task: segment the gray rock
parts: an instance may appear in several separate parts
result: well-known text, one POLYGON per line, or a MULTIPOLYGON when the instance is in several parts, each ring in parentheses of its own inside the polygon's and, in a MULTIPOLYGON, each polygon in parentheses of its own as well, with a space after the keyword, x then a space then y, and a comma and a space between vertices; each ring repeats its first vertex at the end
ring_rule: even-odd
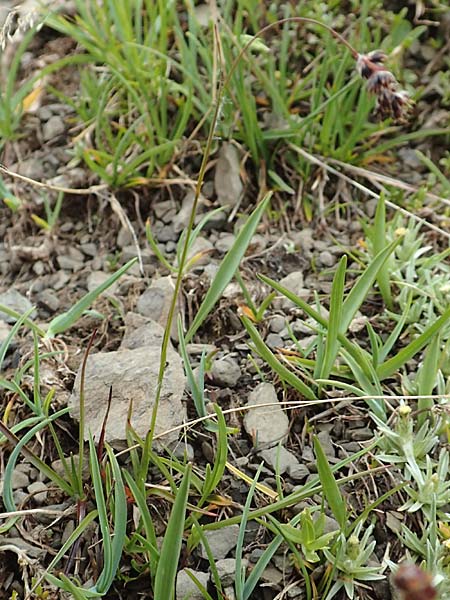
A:
POLYGON ((283 338, 277 333, 269 333, 266 338, 265 341, 268 347, 272 349, 278 348, 283 346, 283 338))
POLYGON ((58 291, 64 288, 71 277, 63 270, 59 270, 50 277, 49 282, 49 286, 54 290, 58 291))
POLYGON ((249 407, 256 407, 246 411, 244 419, 244 428, 248 434, 258 446, 273 446, 287 437, 289 429, 289 420, 282 407, 278 405, 278 398, 274 386, 269 383, 261 383, 250 393, 247 405, 249 407), (256 408, 260 405, 265 405, 271 403, 275 406, 263 406, 256 408))
POLYGON ((24 176, 33 179, 40 181, 44 179, 46 174, 45 171, 45 166, 41 156, 40 158, 36 157, 31 158, 21 161, 17 165, 12 165, 11 170, 15 171, 24 176))
POLYGON ((240 177, 240 163, 238 151, 234 145, 226 142, 222 146, 219 152, 219 157, 216 166, 214 181, 215 189, 217 194, 219 205, 233 207, 240 201, 243 189, 243 186, 240 177))
MULTIPOLYGON (((205 535, 208 542, 215 561, 225 558, 227 555, 236 545, 239 533, 239 525, 231 525, 220 529, 212 531, 204 531, 205 535)), ((200 552, 202 557, 206 558, 207 556, 204 546, 200 543, 200 552)))
POLYGON ((60 307, 60 301, 56 294, 47 288, 41 291, 38 295, 36 299, 38 304, 42 306, 46 309, 51 312, 57 312, 60 307))
POLYGON ((358 428, 352 430, 348 430, 348 438, 349 438, 355 441, 366 441, 372 439, 374 436, 374 432, 368 427, 364 427, 358 428))
POLYGON ((281 475, 287 473, 294 481, 302 481, 306 479, 310 473, 307 467, 299 462, 295 455, 282 446, 280 447, 277 446, 260 451, 259 454, 264 461, 276 472, 278 471, 281 475))
POLYGON ((25 489, 30 485, 30 480, 29 473, 25 472, 21 469, 19 469, 20 465, 19 465, 14 469, 12 478, 11 485, 12 490, 25 489))
MULTIPOLYGON (((13 491, 13 500, 16 507, 23 505, 28 501, 28 494, 22 489, 18 489, 13 491)), ((0 482, 0 490, 2 494, 3 492, 3 482, 0 482)))
POLYGON ((153 205, 153 208, 156 218, 159 219, 165 223, 171 223, 176 215, 176 206, 172 200, 165 201, 161 201, 157 202, 153 205))
POLYGON ((84 255, 91 257, 96 257, 98 254, 98 248, 96 244, 92 242, 87 242, 80 245, 80 248, 84 255))
MULTIPOLYGON (((131 424, 140 436, 145 437, 149 430, 157 385, 160 357, 160 344, 129 350, 125 350, 91 355, 87 363, 85 386, 86 439, 90 430, 98 441, 106 409, 110 385, 112 388, 112 402, 106 429, 106 440, 112 445, 119 448, 123 447, 126 437, 127 414, 132 403, 131 424)), ((156 425, 156 435, 179 425, 185 420, 185 409, 182 403, 182 398, 185 386, 185 377, 181 359, 173 349, 168 347, 167 365, 163 383, 156 425)), ((73 418, 79 419, 80 370, 76 378, 73 392, 69 404, 73 418)), ((164 436, 163 444, 176 440, 179 435, 175 432, 164 436)))
POLYGON ((192 569, 183 569, 178 572, 176 583, 176 600, 203 600, 204 596, 197 586, 187 573, 189 570, 205 588, 207 586, 209 578, 209 574, 201 571, 195 571, 192 569))
MULTIPOLYGON (((221 559, 216 562, 216 566, 218 573, 221 582, 224 587, 232 586, 235 581, 236 567, 236 558, 224 558, 226 559, 221 559)), ((244 559, 242 562, 246 566, 248 561, 244 559)))
POLYGON ((128 228, 122 227, 119 231, 116 242, 117 246, 121 248, 124 248, 133 244, 133 236, 131 232, 128 228))
MULTIPOLYGON (((51 463, 51 466, 56 473, 62 477, 66 477, 66 473, 62 459, 57 459, 51 463)), ((83 462, 82 469, 82 473, 83 481, 87 481, 90 476, 89 462, 89 458, 88 451, 86 451, 83 462)), ((79 463, 79 454, 75 454, 72 458, 76 469, 78 469, 79 463)), ((70 470, 71 466, 71 459, 67 457, 66 462, 70 470)))
POLYGON ((261 575, 261 582, 267 583, 271 586, 277 587, 283 582, 284 578, 283 573, 273 566, 269 565, 264 570, 261 575))
POLYGON ((222 387, 230 387, 232 388, 236 386, 241 376, 241 370, 237 362, 231 357, 228 356, 221 359, 214 359, 211 370, 211 376, 215 384, 216 384, 222 387))
POLYGON ((228 252, 235 242, 236 238, 234 234, 229 233, 225 233, 219 237, 215 244, 215 248, 220 252, 224 253, 228 252))
MULTIPOLYGON (((304 277, 302 271, 295 271, 284 277, 279 283, 288 290, 301 297, 301 298, 305 298, 309 296, 309 290, 305 290, 304 285, 304 277)), ((273 305, 275 309, 287 310, 294 307, 295 305, 292 301, 283 296, 280 296, 274 299, 273 305)))
MULTIPOLYGON (((103 284, 111 275, 102 271, 92 271, 89 275, 87 279, 86 285, 89 292, 93 291, 103 284)), ((118 291, 119 281, 115 281, 106 291, 107 294, 114 294, 118 291)))
MULTIPOLYGON (((198 236, 193 243, 188 252, 188 261, 195 258, 195 262, 193 266, 197 267, 198 266, 205 265, 209 263, 211 254, 214 249, 213 244, 206 237, 198 236)), ((179 261, 176 261, 177 266, 179 261)))
POLYGON ((39 277, 40 276, 44 273, 45 269, 45 265, 42 260, 37 260, 37 261, 33 263, 32 268, 33 272, 39 277))
POLYGON ((224 597, 228 600, 236 600, 236 597, 234 585, 233 586, 225 587, 223 591, 224 593, 224 597))
POLYGON ((129 312, 125 316, 125 332, 120 345, 120 350, 133 350, 147 346, 160 346, 162 342, 164 334, 164 328, 158 323, 137 313, 129 312))
MULTIPOLYGON (((32 305, 29 300, 14 288, 9 288, 6 292, 0 293, 0 304, 1 304, 21 314, 22 314, 31 309, 32 305)), ((7 323, 15 323, 16 319, 7 315, 6 313, 0 312, 0 320, 1 320, 7 323)), ((36 312, 33 310, 32 317, 36 317, 36 312)))
POLYGON ((83 268, 84 256, 80 259, 74 256, 66 255, 61 255, 57 257, 57 261, 60 268, 69 271, 77 272, 83 268))
MULTIPOLYGON (((124 247, 121 254, 120 261, 121 264, 124 264, 133 258, 138 256, 138 251, 135 244, 131 244, 124 247)), ((156 258, 152 251, 148 248, 140 248, 140 257, 144 265, 151 264, 155 262, 156 258)), ((133 275, 139 276, 139 265, 135 264, 126 272, 133 275)))
POLYGON ((179 235, 175 232, 172 224, 165 224, 159 231, 157 235, 157 237, 158 241, 163 243, 168 242, 173 242, 177 240, 179 235))
POLYGON ((36 504, 41 505, 45 503, 47 499, 48 490, 47 486, 44 482, 36 481, 27 486, 27 490, 29 494, 33 494, 33 499, 36 504))
MULTIPOLYGON (((324 534, 335 532, 340 532, 341 528, 338 522, 334 518, 327 515, 325 515, 324 530, 324 534)), ((320 511, 318 511, 313 515, 313 519, 316 520, 319 518, 320 511)))
POLYGON ((323 451, 327 457, 331 458, 335 458, 335 449, 332 442, 330 435, 328 431, 323 430, 316 434, 323 451))
POLYGON ((326 250, 323 251, 319 253, 318 260, 319 264, 324 267, 329 267, 333 266, 336 262, 336 258, 330 251, 326 250))
POLYGON ((172 222, 173 228, 175 233, 179 233, 184 230, 188 226, 191 213, 194 201, 195 193, 191 190, 187 192, 187 193, 182 202, 181 208, 180 209, 173 218, 172 222))
POLYGON ((291 238, 298 247, 302 250, 308 253, 313 250, 314 246, 314 233, 312 229, 308 228, 305 228, 299 231, 293 232, 290 235, 291 238))
MULTIPOLYGON (((12 328, 12 327, 2 320, 0 320, 0 346, 6 340, 12 328)), ((1 314, 0 317, 1 319, 1 314)))
MULTIPOLYGON (((170 306, 174 292, 174 279, 170 276, 153 279, 150 286, 142 295, 138 300, 137 305, 137 312, 146 317, 150 318, 158 323, 163 327, 166 325, 170 306)), ((178 340, 177 329, 177 321, 179 310, 177 308, 171 332, 172 339, 178 340)))
POLYGON ((43 137, 44 141, 50 141, 57 137, 61 135, 65 132, 65 125, 63 120, 60 116, 54 115, 43 125, 43 137))
POLYGON ((284 328, 286 324, 286 318, 279 315, 275 315, 271 318, 269 326, 271 332, 276 333, 280 333, 284 328))

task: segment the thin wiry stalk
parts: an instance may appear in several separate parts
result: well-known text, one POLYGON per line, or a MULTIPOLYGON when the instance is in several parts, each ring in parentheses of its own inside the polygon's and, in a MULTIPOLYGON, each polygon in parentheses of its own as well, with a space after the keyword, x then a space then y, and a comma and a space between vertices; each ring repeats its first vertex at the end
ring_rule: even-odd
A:
MULTIPOLYGON (((159 365, 158 380, 154 405, 151 418, 150 429, 146 442, 146 446, 151 447, 151 443, 153 439, 159 405, 161 397, 162 387, 166 365, 168 347, 170 340, 170 333, 175 314, 178 297, 184 274, 184 268, 186 264, 191 235, 194 228, 195 217, 208 162, 211 151, 216 126, 220 112, 223 93, 223 85, 219 75, 219 81, 214 111, 198 176, 193 203, 187 228, 174 290, 169 310, 161 348, 160 367, 159 365)), ((214 31, 217 38, 219 35, 216 25, 214 31)))
MULTIPOLYGON (((377 400, 385 400, 386 402, 405 401, 409 401, 423 399, 432 399, 437 400, 442 399, 446 399, 450 400, 450 394, 420 395, 375 395, 352 396, 348 396, 335 398, 326 398, 317 400, 293 401, 280 401, 248 406, 243 406, 222 410, 223 415, 240 413, 262 408, 278 407, 282 407, 288 410, 292 410, 325 404, 335 403, 336 404, 359 401, 364 401, 372 399, 377 400)), ((209 414, 202 417, 190 420, 159 433, 154 436, 153 439, 159 439, 169 434, 193 428, 197 425, 206 421, 215 415, 209 414)), ((140 448, 141 444, 136 444, 116 453, 117 457, 126 454, 132 450, 140 448)))

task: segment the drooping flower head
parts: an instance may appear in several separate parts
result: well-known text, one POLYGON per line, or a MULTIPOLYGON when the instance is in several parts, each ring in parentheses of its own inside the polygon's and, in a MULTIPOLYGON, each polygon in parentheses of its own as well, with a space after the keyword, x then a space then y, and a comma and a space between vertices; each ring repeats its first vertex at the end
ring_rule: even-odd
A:
POLYGON ((376 112, 381 118, 392 117, 397 121, 402 122, 413 104, 407 92, 401 89, 394 75, 386 68, 385 63, 387 56, 380 49, 366 54, 358 54, 356 61, 356 68, 361 77, 367 80, 367 90, 377 97, 376 112))

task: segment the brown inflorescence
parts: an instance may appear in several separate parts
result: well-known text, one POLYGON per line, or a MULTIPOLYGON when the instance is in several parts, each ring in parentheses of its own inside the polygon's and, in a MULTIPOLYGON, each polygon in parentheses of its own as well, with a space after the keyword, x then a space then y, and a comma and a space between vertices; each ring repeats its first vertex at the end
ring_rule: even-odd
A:
POLYGON ((376 110, 381 118, 392 117, 397 121, 403 121, 411 107, 412 103, 410 98, 406 91, 399 89, 400 86, 395 77, 385 66, 385 62, 387 57, 383 52, 378 50, 365 54, 358 54, 356 65, 357 70, 362 77, 367 80, 367 87, 368 91, 376 96, 377 100, 376 110))
POLYGON ((399 568, 394 577, 394 582, 397 588, 401 591, 403 600, 435 600, 437 597, 437 592, 432 580, 432 576, 421 568, 414 564, 402 564, 399 568))

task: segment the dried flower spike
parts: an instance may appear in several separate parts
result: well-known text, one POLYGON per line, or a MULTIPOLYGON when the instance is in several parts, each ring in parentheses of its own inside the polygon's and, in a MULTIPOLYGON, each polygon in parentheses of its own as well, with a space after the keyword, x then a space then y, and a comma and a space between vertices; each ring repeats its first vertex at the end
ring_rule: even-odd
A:
POLYGON ((402 594, 403 600, 435 600, 437 597, 437 592, 432 580, 432 576, 416 565, 412 564, 402 564, 399 568, 394 577, 394 582, 396 586, 402 594))
POLYGON ((399 85, 394 75, 386 68, 384 64, 387 57, 383 52, 377 50, 366 54, 358 54, 356 62, 356 66, 357 70, 362 77, 367 80, 367 88, 369 92, 374 94, 377 98, 376 112, 383 118, 391 116, 397 121, 402 122, 405 118, 411 106, 411 101, 406 91, 399 89, 399 85))

